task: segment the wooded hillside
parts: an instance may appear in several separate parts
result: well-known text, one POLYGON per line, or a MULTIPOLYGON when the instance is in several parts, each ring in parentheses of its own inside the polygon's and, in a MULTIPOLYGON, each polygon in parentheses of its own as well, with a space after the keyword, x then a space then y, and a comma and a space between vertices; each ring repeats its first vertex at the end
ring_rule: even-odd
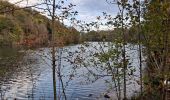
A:
MULTIPOLYGON (((19 45, 30 46, 34 46, 47 45, 50 40, 51 36, 50 19, 49 19, 45 16, 40 14, 39 12, 34 10, 30 8, 26 8, 22 9, 19 7, 15 6, 8 2, 4 1, 0 1, 0 45, 2 46, 7 45, 14 46, 19 45)), ((61 40, 64 45, 72 43, 77 43, 79 40, 79 33, 76 29, 71 27, 69 28, 65 26, 58 21, 56 21, 56 41, 60 42, 61 40)))

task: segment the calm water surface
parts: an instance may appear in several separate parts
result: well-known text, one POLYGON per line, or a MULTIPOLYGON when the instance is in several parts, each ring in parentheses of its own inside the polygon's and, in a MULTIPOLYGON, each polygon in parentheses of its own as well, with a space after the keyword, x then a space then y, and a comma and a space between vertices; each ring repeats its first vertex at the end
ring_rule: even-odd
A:
MULTIPOLYGON (((50 53, 51 49, 49 48, 43 48, 36 50, 19 51, 11 49, 5 48, 1 48, 0 53, 0 98, 3 99, 12 100, 15 98, 19 100, 52 100, 53 98, 52 72, 51 65, 51 57, 50 53)), ((106 80, 111 80, 111 77, 107 76, 108 77, 101 77, 98 79, 94 77, 89 75, 87 68, 80 64, 75 65, 75 60, 78 56, 87 59, 83 61, 87 63, 91 59, 90 54, 96 52, 101 52, 101 45, 104 49, 104 51, 108 51, 108 47, 98 43, 90 43, 88 47, 84 47, 82 51, 82 45, 71 46, 60 49, 59 48, 60 52, 58 51, 56 58, 61 58, 57 64, 61 66, 61 71, 64 84, 65 88, 66 95, 68 100, 106 100, 103 95, 108 92, 110 92, 109 95, 115 98, 115 94, 114 90, 109 91, 110 84, 106 84, 106 80), (75 67, 77 70, 75 71, 75 67)), ((133 62, 132 65, 136 67, 135 77, 130 77, 126 80, 128 80, 128 96, 134 95, 135 91, 139 91, 139 87, 135 80, 138 80, 137 76, 139 75, 138 66, 138 60, 137 58, 138 54, 137 50, 137 46, 132 45, 130 49, 129 48, 127 52, 131 62, 133 62)), ((61 100, 63 99, 61 83, 57 77, 57 94, 60 94, 61 100)), ((93 70, 93 63, 89 63, 90 70, 93 70)), ((101 72, 102 70, 98 71, 101 72)), ((96 70, 93 71, 96 72, 96 70)))

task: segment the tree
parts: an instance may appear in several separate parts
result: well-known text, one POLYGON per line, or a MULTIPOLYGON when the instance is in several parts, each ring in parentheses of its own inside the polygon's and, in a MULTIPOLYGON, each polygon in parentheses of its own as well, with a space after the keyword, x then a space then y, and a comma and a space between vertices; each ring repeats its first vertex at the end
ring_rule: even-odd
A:
MULTIPOLYGON (((66 19, 71 16, 77 15, 78 12, 72 10, 75 5, 71 4, 69 4, 66 8, 64 5, 65 1, 61 1, 63 0, 57 2, 57 0, 42 0, 43 4, 45 4, 46 8, 40 8, 47 12, 47 15, 52 18, 51 19, 49 25, 51 26, 48 29, 51 35, 50 48, 51 46, 51 57, 53 78, 53 86, 54 96, 54 100, 60 99, 59 95, 61 94, 57 94, 56 85, 56 74, 57 74, 60 81, 61 81, 64 97, 65 100, 67 99, 65 92, 64 84, 62 78, 62 74, 60 70, 61 68, 60 59, 61 61, 61 52, 62 52, 59 47, 63 47, 65 45, 64 35, 62 32, 61 34, 59 30, 61 30, 63 29, 59 26, 63 25, 59 22, 63 22, 64 19, 66 19), (62 13, 60 13, 56 11, 60 11, 62 13), (56 23, 60 23, 61 24, 56 24, 56 23), (56 57, 59 56, 59 58, 56 57), (57 96, 58 95, 58 99, 57 96)), ((68 28, 67 30, 65 29, 64 31, 68 32, 68 28)), ((75 30, 72 29, 73 33, 75 30)))
POLYGON ((148 71, 149 82, 148 82, 145 87, 150 87, 152 90, 149 92, 151 96, 150 95, 150 99, 158 98, 162 100, 164 99, 164 90, 163 81, 167 79, 169 76, 168 72, 166 72, 170 70, 168 68, 169 64, 167 63, 167 59, 169 59, 169 52, 168 54, 169 46, 168 41, 170 40, 169 37, 169 14, 169 10, 170 4, 169 2, 165 0, 161 1, 157 0, 156 1, 152 0, 150 2, 146 2, 145 5, 146 8, 144 14, 144 19, 142 27, 143 31, 143 34, 145 41, 143 41, 143 44, 146 46, 147 50, 146 55, 147 53, 148 59, 148 63, 147 61, 148 67, 147 69, 148 71), (154 97, 153 94, 157 94, 157 97, 154 97))
POLYGON ((142 12, 142 5, 141 0, 133 0, 133 3, 130 5, 129 3, 128 14, 129 12, 129 17, 131 18, 130 20, 131 24, 131 28, 134 28, 135 29, 134 33, 135 32, 137 33, 137 37, 134 37, 133 39, 137 38, 136 39, 138 42, 139 60, 139 64, 140 74, 140 88, 141 96, 142 98, 143 88, 143 75, 142 62, 143 64, 142 59, 142 40, 141 36, 142 37, 141 33, 141 29, 142 25, 141 26, 142 12))
POLYGON ((123 75, 124 85, 123 88, 124 86, 123 92, 124 90, 123 94, 124 92, 124 99, 126 100, 127 99, 126 92, 126 80, 127 66, 128 62, 126 58, 126 46, 127 42, 126 42, 125 27, 126 29, 125 21, 129 20, 128 19, 128 17, 125 17, 125 11, 127 6, 128 0, 118 0, 115 2, 118 6, 119 12, 117 16, 117 17, 119 20, 117 21, 120 21, 120 25, 122 26, 120 26, 122 33, 121 31, 123 42, 122 43, 123 45, 122 50, 123 64, 123 75))

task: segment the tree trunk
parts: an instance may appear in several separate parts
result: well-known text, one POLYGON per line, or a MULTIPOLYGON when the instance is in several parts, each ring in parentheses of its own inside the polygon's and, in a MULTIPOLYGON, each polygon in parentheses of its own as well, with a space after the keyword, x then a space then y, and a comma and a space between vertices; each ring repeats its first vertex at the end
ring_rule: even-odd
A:
POLYGON ((123 22, 124 18, 124 6, 123 4, 122 13, 121 11, 122 21, 122 28, 123 42, 123 49, 122 53, 123 51, 122 57, 123 55, 123 67, 124 71, 123 69, 123 74, 124 86, 123 84, 124 90, 123 88, 124 94, 124 100, 128 99, 127 98, 126 93, 126 71, 127 67, 126 60, 126 38, 124 30, 124 20, 123 22))
POLYGON ((53 74, 53 90, 54 94, 53 92, 54 96, 54 100, 57 100, 56 84, 56 59, 55 54, 56 56, 55 51, 55 36, 54 38, 55 34, 55 6, 56 0, 53 0, 53 5, 52 18, 52 68, 53 72, 52 70, 53 74))

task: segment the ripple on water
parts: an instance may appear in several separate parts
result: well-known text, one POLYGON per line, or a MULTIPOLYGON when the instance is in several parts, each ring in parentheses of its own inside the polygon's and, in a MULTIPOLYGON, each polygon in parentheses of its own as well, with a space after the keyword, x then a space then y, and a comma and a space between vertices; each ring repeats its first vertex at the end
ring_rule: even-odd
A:
MULTIPOLYGON (((32 98, 34 98, 34 100, 38 100, 42 98, 42 99, 51 100, 53 97, 52 75, 52 71, 51 68, 43 63, 35 63, 39 61, 32 59, 34 60, 29 60, 34 64, 26 65, 21 65, 16 71, 12 69, 13 74, 11 74, 12 77, 8 77, 8 79, 3 81, 1 87, 2 88, 7 88, 8 91, 6 91, 5 96, 8 100, 12 100, 15 98, 22 100, 32 98)), ((101 100, 105 100, 104 98, 100 96, 102 93, 106 92, 106 91, 108 87, 105 83, 104 79, 100 79, 93 83, 92 84, 82 85, 80 80, 82 79, 83 80, 82 78, 74 78, 69 84, 66 89, 66 94, 69 99, 70 100, 95 100, 100 98, 101 100)), ((61 83, 59 87, 59 80, 57 80, 57 88, 58 94, 60 89, 60 93, 62 92, 61 87, 61 83)), ((66 61, 62 60, 63 64, 65 64, 66 67, 70 66, 66 61)), ((68 69, 63 71, 65 72, 63 73, 68 74, 69 70, 69 68, 65 68, 68 69)), ((79 70, 79 73, 81 73, 85 72, 83 68, 82 70, 79 70)), ((73 46, 71 50, 73 51, 75 50, 74 48, 79 46, 73 46)), ((45 52, 49 52, 49 48, 45 48, 45 52)), ((65 82, 68 80, 65 78, 62 80, 65 82)), ((51 64, 50 63, 50 61, 46 59, 47 63, 51 64)), ((84 84, 86 83, 81 82, 84 84)), ((132 88, 134 87, 132 86, 131 86, 132 88)))

